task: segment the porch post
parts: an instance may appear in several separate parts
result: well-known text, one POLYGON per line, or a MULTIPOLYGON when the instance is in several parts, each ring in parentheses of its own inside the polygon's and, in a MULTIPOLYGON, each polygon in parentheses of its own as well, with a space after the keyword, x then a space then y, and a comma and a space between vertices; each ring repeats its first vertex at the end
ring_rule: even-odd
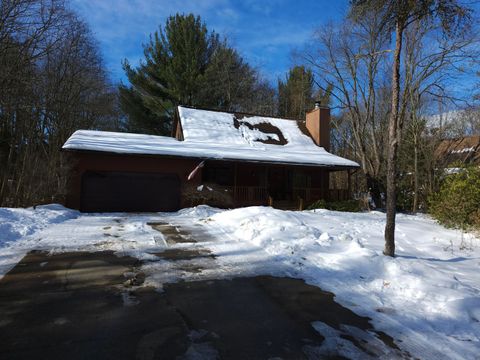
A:
POLYGON ((267 196, 266 202, 267 201, 268 201, 268 205, 271 206, 272 206, 273 201, 271 199, 270 195, 268 191, 269 185, 268 187, 269 182, 268 175, 268 165, 265 165, 264 167, 264 171, 265 175, 264 178, 264 183, 263 185, 265 189, 265 193, 267 196))
POLYGON ((352 197, 351 190, 351 172, 349 168, 347 171, 347 188, 348 196, 348 200, 352 197))
POLYGON ((237 197, 237 162, 234 162, 234 202, 236 205, 237 197))

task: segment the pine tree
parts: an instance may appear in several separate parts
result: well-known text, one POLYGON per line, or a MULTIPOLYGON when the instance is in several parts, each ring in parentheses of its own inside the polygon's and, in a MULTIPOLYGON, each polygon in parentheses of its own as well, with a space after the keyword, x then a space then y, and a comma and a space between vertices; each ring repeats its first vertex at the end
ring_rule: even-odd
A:
POLYGON ((257 75, 255 70, 247 63, 243 59, 236 50, 229 47, 225 41, 216 49, 210 64, 205 74, 205 85, 201 94, 205 106, 221 110, 230 111, 251 111, 250 106, 251 102, 255 100, 255 85, 257 81, 257 75))
POLYGON ((168 18, 165 27, 161 28, 152 35, 148 44, 144 45, 144 54, 145 58, 138 67, 134 69, 125 59, 123 66, 131 86, 121 85, 119 89, 121 109, 128 115, 127 130, 132 131, 165 135, 169 133, 174 110, 177 105, 200 106, 205 102, 201 97, 205 73, 220 42, 217 34, 208 31, 206 26, 198 16, 177 14, 168 18))
POLYGON ((303 66, 295 66, 290 69, 285 81, 285 82, 279 79, 278 83, 279 111, 279 115, 289 118, 302 119, 305 117, 305 112, 313 107, 314 103, 313 92, 313 74, 311 70, 307 69, 303 66))
POLYGON ((265 97, 265 87, 257 72, 241 57, 237 51, 229 46, 226 40, 220 40, 218 34, 209 31, 200 18, 193 15, 176 15, 168 18, 165 27, 160 29, 152 35, 148 44, 144 46, 144 59, 138 67, 134 68, 125 60, 123 64, 130 86, 120 85, 120 107, 127 116, 126 127, 128 131, 164 135, 170 134, 174 110, 177 105, 185 105, 229 111, 255 112, 265 97))

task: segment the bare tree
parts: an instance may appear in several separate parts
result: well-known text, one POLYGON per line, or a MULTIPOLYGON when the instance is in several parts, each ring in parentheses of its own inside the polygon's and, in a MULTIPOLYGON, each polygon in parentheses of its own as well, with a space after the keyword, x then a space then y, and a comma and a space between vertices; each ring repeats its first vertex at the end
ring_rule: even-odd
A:
POLYGON ((78 128, 92 128, 111 127, 117 118, 114 106, 116 95, 109 85, 95 42, 85 24, 63 6, 63 0, 8 0, 2 2, 0 8, 0 100, 0 205, 21 206, 44 202, 59 201, 65 190, 65 164, 59 150, 64 141, 78 128))
POLYGON ((393 32, 395 46, 393 56, 391 90, 392 96, 388 132, 387 182, 387 216, 385 230, 385 243, 384 254, 388 256, 395 256, 395 242, 396 188, 397 163, 398 147, 401 141, 401 133, 403 122, 400 111, 401 81, 400 77, 401 63, 401 57, 405 32, 413 23, 420 22, 424 24, 438 19, 444 34, 449 35, 453 33, 468 20, 470 11, 466 8, 461 6, 456 0, 424 0, 420 1, 396 0, 387 1, 379 0, 357 0, 352 2, 352 13, 355 18, 360 18, 371 11, 379 11, 383 14, 381 31, 385 30, 393 32))
MULTIPOLYGON (((474 64, 479 56, 477 35, 472 32, 465 32, 458 36, 443 37, 439 24, 416 21, 405 32, 405 41, 403 61, 403 78, 400 111, 401 121, 405 123, 406 133, 402 136, 403 142, 407 147, 411 146, 413 151, 412 158, 406 159, 404 168, 409 168, 408 163, 413 162, 412 172, 413 176, 413 192, 412 211, 416 212, 419 206, 420 182, 419 177, 421 172, 432 172, 434 168, 420 169, 419 163, 420 157, 433 157, 434 149, 444 135, 444 131, 428 132, 428 125, 424 117, 431 109, 431 105, 437 103, 464 103, 471 99, 462 98, 451 91, 456 85, 462 82, 462 78, 476 68, 464 64, 474 64), (430 146, 425 143, 430 142, 430 146)), ((427 190, 432 189, 432 183, 424 189, 427 190)), ((431 160, 427 164, 435 164, 431 160)))
POLYGON ((330 24, 323 27, 315 33, 314 41, 317 46, 303 54, 303 59, 314 69, 318 87, 331 91, 331 98, 334 106, 341 110, 342 125, 348 124, 347 131, 341 131, 337 128, 337 134, 344 137, 343 142, 351 147, 350 151, 359 161, 366 178, 367 187, 373 194, 377 206, 381 206, 381 193, 383 189, 384 144, 386 140, 384 134, 384 120, 387 109, 385 105, 389 95, 385 89, 387 85, 385 72, 388 49, 388 36, 379 31, 381 18, 380 13, 373 11, 357 22, 347 19, 338 24, 330 24))

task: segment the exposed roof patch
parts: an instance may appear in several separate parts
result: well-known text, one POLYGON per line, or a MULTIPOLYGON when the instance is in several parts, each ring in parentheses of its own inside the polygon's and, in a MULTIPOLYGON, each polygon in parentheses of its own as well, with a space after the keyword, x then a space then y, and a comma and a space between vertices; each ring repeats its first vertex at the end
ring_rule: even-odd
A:
POLYGON ((237 115, 233 115, 233 121, 234 127, 241 132, 243 137, 249 140, 249 139, 267 144, 280 145, 286 145, 288 142, 279 128, 267 122, 264 122, 256 124, 252 124, 248 122, 248 117, 244 120, 245 117, 243 116, 239 118, 237 115), (247 129, 250 130, 257 136, 251 137, 252 133, 245 130, 247 129))

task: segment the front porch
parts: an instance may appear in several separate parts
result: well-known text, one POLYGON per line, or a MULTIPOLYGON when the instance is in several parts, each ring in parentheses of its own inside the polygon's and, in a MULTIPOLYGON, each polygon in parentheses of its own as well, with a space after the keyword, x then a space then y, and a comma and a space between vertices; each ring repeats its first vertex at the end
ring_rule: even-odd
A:
POLYGON ((350 200, 350 189, 329 189, 329 173, 339 169, 301 166, 279 165, 213 161, 207 161, 202 171, 202 184, 212 184, 217 185, 230 195, 234 207, 265 205, 286 209, 303 209, 315 201, 322 199, 329 201, 350 200))
POLYGON ((320 199, 324 199, 328 201, 341 201, 350 199, 350 191, 347 189, 329 189, 325 192, 322 188, 291 188, 291 194, 287 200, 283 199, 276 199, 271 196, 267 187, 245 186, 239 186, 235 187, 227 187, 228 190, 232 195, 234 203, 240 206, 245 205, 250 205, 254 204, 261 205, 267 205, 282 208, 302 209, 314 202, 320 199))

